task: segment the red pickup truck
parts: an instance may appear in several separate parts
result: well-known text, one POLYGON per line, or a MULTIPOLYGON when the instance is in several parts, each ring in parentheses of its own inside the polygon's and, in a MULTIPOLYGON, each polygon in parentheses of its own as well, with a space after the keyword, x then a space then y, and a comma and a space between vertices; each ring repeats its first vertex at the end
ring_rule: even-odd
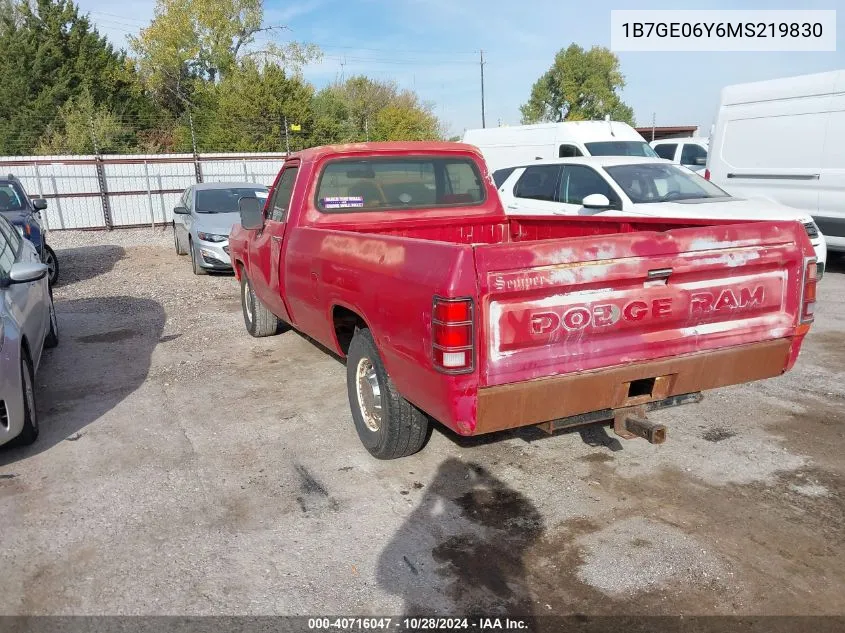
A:
POLYGON ((229 248, 241 291, 245 327, 254 336, 269 336, 290 325, 346 359, 349 402, 358 434, 371 455, 384 459, 406 456, 423 447, 432 417, 464 436, 535 424, 547 430, 612 420, 618 434, 662 442, 666 430, 645 417, 648 410, 698 401, 703 390, 776 376, 792 367, 813 316, 816 281, 815 252, 798 222, 724 222, 651 218, 506 216, 480 153, 469 145, 430 142, 356 144, 308 149, 287 158, 262 211, 255 198, 241 199, 241 224, 233 227, 229 248))

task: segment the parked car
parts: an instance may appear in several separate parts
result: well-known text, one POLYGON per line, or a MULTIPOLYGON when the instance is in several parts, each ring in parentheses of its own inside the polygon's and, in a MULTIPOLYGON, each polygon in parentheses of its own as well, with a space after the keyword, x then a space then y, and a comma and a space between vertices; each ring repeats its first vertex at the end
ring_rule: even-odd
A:
POLYGON ((433 417, 462 435, 475 435, 527 425, 539 425, 547 431, 613 419, 618 434, 661 442, 666 430, 645 417, 646 410, 699 401, 702 390, 780 375, 794 364, 813 315, 816 277, 815 254, 803 227, 797 223, 633 217, 507 217, 478 150, 463 143, 359 143, 310 149, 287 156, 263 209, 256 198, 241 199, 240 223, 233 226, 230 243, 247 332, 256 337, 277 334, 286 323, 346 359, 348 396, 357 433, 371 455, 385 460, 411 454, 423 447, 433 417), (754 267, 736 267, 751 260, 754 267))
POLYGON ((682 166, 674 165, 665 160, 628 157, 560 159, 515 168, 499 190, 507 214, 540 215, 625 215, 715 220, 791 220, 801 222, 814 248, 821 276, 826 265, 827 251, 826 241, 810 214, 766 199, 744 199, 731 196, 723 190, 682 166))
POLYGON ((264 186, 246 182, 225 182, 221 183, 202 183, 191 186, 184 191, 174 211, 173 229, 175 251, 180 255, 190 254, 194 274, 203 275, 210 271, 231 271, 232 267, 229 252, 229 234, 233 225, 238 219, 238 201, 244 196, 266 198, 268 189, 264 186))
POLYGON ((729 86, 723 89, 720 107, 711 140, 707 178, 736 196, 766 196, 790 206, 809 211, 826 237, 829 250, 845 252, 845 70, 729 86))
POLYGON ((48 269, 31 243, 24 239, 5 217, 0 216, 0 445, 11 443, 22 445, 34 443, 39 431, 34 391, 34 376, 39 367, 43 349, 58 346, 58 325, 47 277, 48 269))
POLYGON ((650 145, 659 157, 684 166, 695 172, 703 172, 706 168, 709 145, 709 139, 704 137, 690 137, 686 138, 663 139, 651 142, 650 145))
POLYGON ((22 235, 34 245, 42 261, 48 268, 48 280, 50 285, 57 283, 59 276, 59 264, 55 252, 47 243, 47 229, 42 223, 41 212, 47 209, 47 200, 40 198, 30 199, 20 181, 13 174, 9 174, 4 178, 0 178, 0 213, 13 224, 22 235))
POLYGON ((627 123, 614 121, 575 121, 571 122, 548 123, 467 130, 461 140, 480 149, 491 173, 500 169, 533 161, 563 157, 591 156, 616 156, 621 155, 655 157, 655 153, 641 135, 627 123))

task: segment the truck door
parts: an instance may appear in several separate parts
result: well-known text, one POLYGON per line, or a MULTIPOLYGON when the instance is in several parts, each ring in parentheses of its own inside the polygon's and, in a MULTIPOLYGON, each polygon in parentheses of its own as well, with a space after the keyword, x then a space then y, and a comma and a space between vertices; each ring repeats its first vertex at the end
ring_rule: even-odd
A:
POLYGON ((265 224, 250 243, 250 278, 255 292, 274 314, 287 321, 291 320, 282 297, 282 281, 280 277, 283 268, 280 263, 283 242, 287 224, 289 206, 299 165, 298 161, 285 164, 272 191, 265 210, 266 214, 265 224))

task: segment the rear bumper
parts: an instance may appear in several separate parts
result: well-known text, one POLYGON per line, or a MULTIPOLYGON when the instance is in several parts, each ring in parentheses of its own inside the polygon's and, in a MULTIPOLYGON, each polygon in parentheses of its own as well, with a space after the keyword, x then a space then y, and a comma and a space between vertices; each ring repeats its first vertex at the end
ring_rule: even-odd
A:
POLYGON ((793 355, 793 338, 785 338, 765 342, 576 374, 479 389, 477 404, 477 423, 472 434, 481 434, 528 425, 533 425, 590 412, 642 405, 675 396, 778 376, 788 369, 793 355))

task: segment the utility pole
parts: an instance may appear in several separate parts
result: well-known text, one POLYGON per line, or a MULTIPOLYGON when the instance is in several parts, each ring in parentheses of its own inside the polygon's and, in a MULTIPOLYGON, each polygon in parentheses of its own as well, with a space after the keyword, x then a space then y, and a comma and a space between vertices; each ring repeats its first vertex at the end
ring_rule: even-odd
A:
POLYGON ((655 129, 656 113, 653 112, 652 124, 652 128, 651 141, 653 142, 655 139, 655 129))
POLYGON ((290 149, 288 131, 288 124, 287 119, 285 114, 284 119, 284 128, 285 140, 286 150, 287 154, 290 154, 290 149))
POLYGON ((485 96, 484 73, 484 63, 483 50, 480 50, 480 64, 481 86, 481 106, 482 128, 486 128, 485 107, 485 96))
POLYGON ((92 142, 95 155, 99 155, 99 151, 97 141, 94 122, 93 115, 89 115, 89 120, 91 132, 92 142))
POLYGON ((203 179, 202 172, 197 149, 197 145, 194 125, 191 111, 189 107, 188 112, 189 124, 191 136, 195 170, 196 183, 202 183, 203 179))

